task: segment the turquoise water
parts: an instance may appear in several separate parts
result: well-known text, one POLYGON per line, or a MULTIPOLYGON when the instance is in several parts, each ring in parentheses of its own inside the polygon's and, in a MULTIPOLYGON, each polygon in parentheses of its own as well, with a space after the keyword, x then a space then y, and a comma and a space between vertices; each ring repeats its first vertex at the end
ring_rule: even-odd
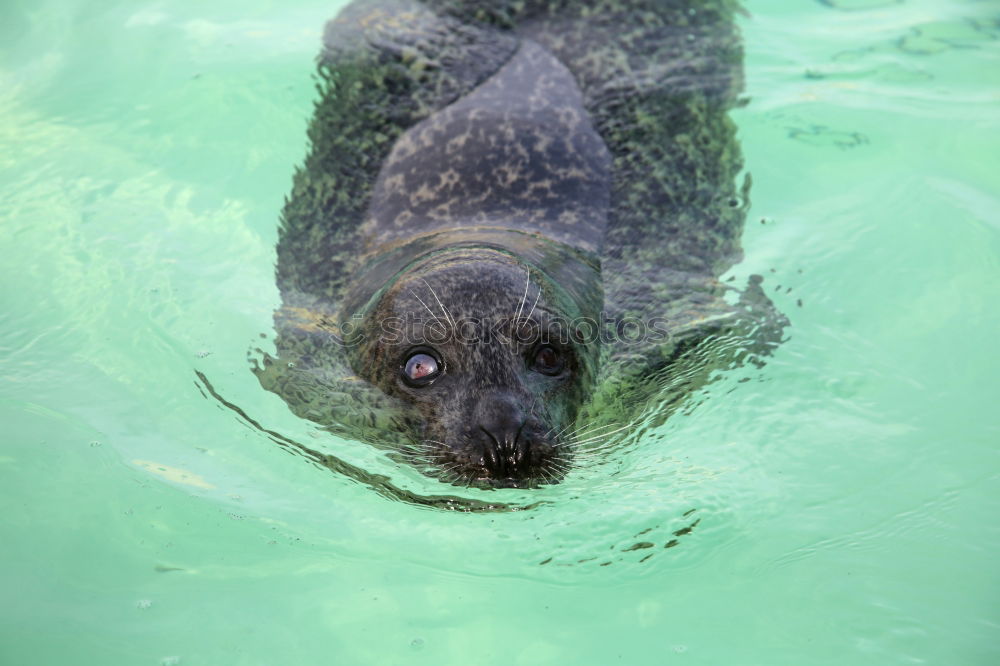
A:
POLYGON ((609 458, 543 490, 466 493, 531 508, 507 513, 459 513, 415 506, 317 466, 278 443, 284 438, 335 455, 419 497, 458 492, 390 462, 371 447, 336 439, 295 417, 251 376, 247 356, 270 348, 276 220, 295 165, 302 159, 314 91, 311 73, 322 25, 337 3, 154 3, 6 2, 0 12, 0 420, 5 426, 0 458, 0 664, 766 664, 1000 664, 1000 446, 997 336, 1000 312, 1000 5, 984 1, 750 1, 743 19, 749 104, 735 113, 754 186, 738 281, 755 272, 792 322, 790 337, 764 369, 723 374, 656 432, 626 438, 609 458))

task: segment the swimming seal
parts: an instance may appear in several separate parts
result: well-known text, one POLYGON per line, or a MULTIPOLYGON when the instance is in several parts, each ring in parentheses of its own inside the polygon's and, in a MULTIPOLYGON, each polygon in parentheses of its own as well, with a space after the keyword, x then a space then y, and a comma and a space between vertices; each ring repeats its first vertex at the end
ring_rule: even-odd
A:
POLYGON ((758 359, 780 340, 783 321, 754 281, 741 293, 716 280, 741 257, 739 239, 748 203, 749 180, 734 186, 743 162, 728 113, 741 89, 741 52, 730 0, 611 0, 588 2, 568 0, 357 0, 327 25, 318 68, 321 94, 308 132, 312 147, 283 210, 275 271, 283 302, 275 317, 277 353, 255 370, 263 386, 281 396, 295 413, 336 433, 391 448, 431 475, 466 484, 526 487, 560 480, 580 449, 630 424, 654 396, 683 395, 705 380, 710 368, 758 359))

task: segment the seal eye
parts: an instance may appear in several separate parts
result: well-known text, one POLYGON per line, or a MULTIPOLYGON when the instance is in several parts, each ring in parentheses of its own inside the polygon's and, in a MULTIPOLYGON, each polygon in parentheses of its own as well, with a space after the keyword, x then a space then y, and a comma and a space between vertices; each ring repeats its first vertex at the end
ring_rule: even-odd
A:
POLYGON ((402 373, 404 381, 411 386, 416 387, 425 386, 434 380, 440 373, 440 365, 436 358, 425 352, 418 352, 411 355, 406 361, 402 369, 402 373))
POLYGON ((559 374, 562 370, 564 366, 564 360, 562 355, 557 350, 550 346, 546 345, 537 349, 534 356, 533 367, 534 370, 543 374, 554 376, 559 374))

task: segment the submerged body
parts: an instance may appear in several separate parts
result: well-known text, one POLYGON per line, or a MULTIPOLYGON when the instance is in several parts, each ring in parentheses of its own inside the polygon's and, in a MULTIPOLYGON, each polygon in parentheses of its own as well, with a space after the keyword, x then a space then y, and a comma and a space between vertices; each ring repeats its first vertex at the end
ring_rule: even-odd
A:
POLYGON ((531 1, 503 4, 393 1, 355 2, 328 25, 320 70, 326 84, 310 130, 312 150, 287 202, 278 250, 278 280, 284 304, 276 316, 278 358, 257 372, 264 386, 282 396, 296 413, 344 434, 409 451, 413 460, 449 480, 505 486, 555 481, 564 474, 578 444, 614 432, 607 410, 647 399, 687 352, 709 338, 755 330, 736 354, 761 353, 780 336, 781 323, 754 283, 737 304, 730 304, 715 277, 738 259, 746 191, 736 193, 734 181, 742 162, 727 114, 741 85, 740 50, 728 2, 687 3, 672 0, 588 2, 531 1), (576 427, 588 406, 604 425, 576 427))

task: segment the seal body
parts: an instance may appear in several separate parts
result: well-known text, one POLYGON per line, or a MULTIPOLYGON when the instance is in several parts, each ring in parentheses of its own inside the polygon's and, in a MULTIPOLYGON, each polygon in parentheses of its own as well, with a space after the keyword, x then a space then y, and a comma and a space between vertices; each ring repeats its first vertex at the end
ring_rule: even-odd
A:
POLYGON ((284 304, 276 315, 278 355, 257 371, 263 386, 281 395, 295 412, 343 434, 391 446, 428 471, 457 482, 520 486, 556 481, 566 472, 579 446, 613 430, 609 424, 578 428, 577 421, 627 416, 659 389, 684 354, 708 339, 744 334, 747 348, 762 353, 780 337, 781 323, 756 285, 728 300, 716 277, 737 260, 747 191, 737 192, 734 181, 742 163, 728 112, 741 86, 740 50, 729 2, 521 0, 505 3, 393 0, 357 0, 328 25, 320 61, 321 95, 310 129, 312 149, 286 203, 278 248, 277 276, 284 304))

